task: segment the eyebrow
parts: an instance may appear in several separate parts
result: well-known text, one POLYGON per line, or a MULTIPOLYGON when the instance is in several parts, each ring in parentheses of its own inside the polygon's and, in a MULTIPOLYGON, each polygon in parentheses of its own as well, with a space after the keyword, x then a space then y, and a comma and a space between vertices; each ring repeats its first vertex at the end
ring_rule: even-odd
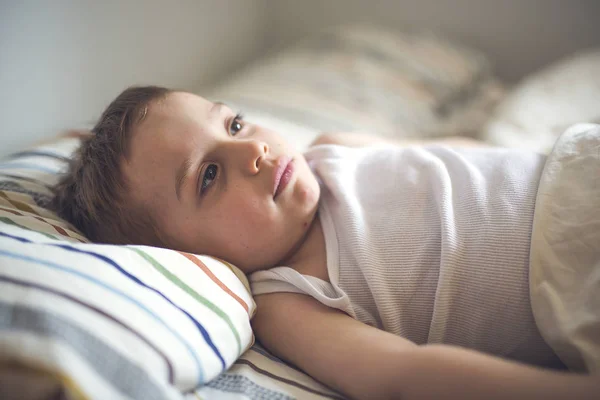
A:
POLYGON ((220 112, 222 107, 226 107, 227 105, 224 103, 219 101, 215 101, 213 104, 213 105, 210 110, 210 113, 213 114, 213 113, 218 115, 220 112))
POLYGON ((177 197, 180 202, 181 190, 185 182, 185 178, 186 178, 191 167, 192 163, 191 159, 187 157, 183 162, 178 169, 176 176, 175 183, 175 188, 177 197))

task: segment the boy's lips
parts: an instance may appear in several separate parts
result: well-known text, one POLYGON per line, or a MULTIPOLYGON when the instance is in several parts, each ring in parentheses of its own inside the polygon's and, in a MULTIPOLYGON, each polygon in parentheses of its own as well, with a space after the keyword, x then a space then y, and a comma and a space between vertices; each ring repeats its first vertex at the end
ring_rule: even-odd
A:
POLYGON ((293 161, 290 157, 284 156, 280 156, 277 160, 276 167, 274 170, 274 182, 273 197, 276 198, 285 188, 289 182, 293 174, 293 161))

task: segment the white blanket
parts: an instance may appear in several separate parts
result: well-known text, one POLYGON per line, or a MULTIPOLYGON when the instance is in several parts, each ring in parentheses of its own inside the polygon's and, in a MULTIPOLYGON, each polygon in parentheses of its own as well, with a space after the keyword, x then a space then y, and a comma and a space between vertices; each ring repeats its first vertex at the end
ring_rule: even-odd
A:
POLYGON ((530 273, 531 300, 535 319, 543 337, 567 366, 574 371, 600 372, 600 125, 590 124, 579 124, 568 129, 558 140, 545 166, 537 197, 530 257, 531 268, 530 273))

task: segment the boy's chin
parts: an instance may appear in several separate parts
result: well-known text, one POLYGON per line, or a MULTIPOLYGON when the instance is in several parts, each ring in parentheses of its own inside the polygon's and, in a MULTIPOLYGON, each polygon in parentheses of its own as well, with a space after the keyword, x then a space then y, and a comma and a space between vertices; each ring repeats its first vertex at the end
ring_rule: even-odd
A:
POLYGON ((264 249, 260 254, 248 255, 246 260, 241 260, 238 264, 234 263, 240 270, 246 274, 251 274, 258 271, 267 270, 279 266, 284 266, 290 255, 294 253, 296 249, 295 245, 286 252, 281 251, 273 252, 275 246, 271 245, 264 249))

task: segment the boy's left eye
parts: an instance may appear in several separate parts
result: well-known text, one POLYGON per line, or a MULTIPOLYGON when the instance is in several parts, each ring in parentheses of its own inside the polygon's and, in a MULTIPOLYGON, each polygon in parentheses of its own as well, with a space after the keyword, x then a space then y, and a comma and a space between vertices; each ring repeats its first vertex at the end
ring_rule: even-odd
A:
POLYGON ((216 178, 218 170, 218 166, 215 164, 210 163, 204 172, 200 186, 200 195, 204 195, 206 191, 214 182, 216 178))
POLYGON ((229 127, 229 133, 233 136, 234 136, 240 131, 241 131, 244 125, 243 121, 243 117, 241 113, 238 113, 232 120, 229 127))

